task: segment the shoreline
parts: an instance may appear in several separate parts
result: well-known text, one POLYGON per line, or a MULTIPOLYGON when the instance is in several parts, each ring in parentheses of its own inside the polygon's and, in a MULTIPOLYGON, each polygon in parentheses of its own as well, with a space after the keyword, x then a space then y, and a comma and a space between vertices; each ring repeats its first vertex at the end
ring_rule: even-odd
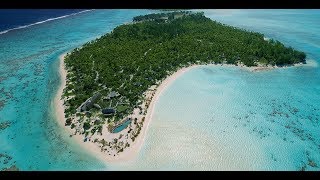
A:
POLYGON ((0 30, 0 35, 3 34, 5 34, 12 31, 26 28, 37 25, 48 22, 64 18, 71 16, 77 15, 83 13, 88 12, 94 10, 92 9, 88 9, 90 10, 85 10, 78 12, 69 14, 56 17, 54 17, 44 20, 40 21, 25 25, 21 25, 17 27, 12 28, 1 31, 0 30))
MULTIPOLYGON (((249 67, 241 65, 221 64, 194 64, 180 69, 167 77, 162 81, 160 83, 153 92, 154 94, 148 107, 140 134, 139 134, 134 142, 122 152, 116 156, 111 156, 106 154, 102 152, 98 144, 90 141, 84 142, 83 140, 84 136, 79 134, 74 134, 73 130, 69 127, 65 125, 65 120, 64 112, 65 108, 63 104, 65 99, 62 99, 63 90, 66 85, 66 77, 67 73, 65 69, 64 62, 64 57, 67 53, 63 53, 63 54, 59 56, 59 72, 61 83, 59 87, 56 95, 53 102, 54 103, 56 119, 59 125, 61 126, 65 133, 68 133, 77 143, 80 146, 90 154, 104 163, 121 162, 126 161, 130 161, 135 159, 143 144, 145 140, 147 131, 153 116, 154 112, 155 105, 164 90, 174 81, 186 72, 194 68, 204 66, 217 66, 232 67, 236 67, 253 72, 256 72, 274 69, 280 68, 282 67, 268 66, 258 67, 260 66, 249 67)), ((296 64, 295 66, 299 66, 303 65, 296 64)), ((121 132, 112 135, 117 135, 121 132)))
POLYGON ((56 95, 54 99, 54 106, 57 123, 62 127, 63 131, 69 135, 73 134, 72 135, 72 138, 76 141, 78 145, 88 152, 88 153, 101 160, 105 163, 107 161, 112 161, 112 159, 108 159, 100 150, 95 144, 91 143, 84 143, 82 139, 84 138, 79 134, 75 135, 73 133, 71 128, 67 126, 65 126, 65 115, 64 111, 65 109, 64 104, 63 106, 64 100, 60 97, 62 97, 63 89, 65 88, 66 84, 66 75, 67 73, 65 69, 64 62, 64 57, 67 53, 63 53, 63 54, 59 56, 59 70, 60 80, 61 82, 56 95))
POLYGON ((140 150, 144 142, 146 133, 150 124, 150 122, 153 116, 155 104, 164 90, 175 80, 183 74, 193 68, 200 66, 201 65, 194 65, 187 67, 181 69, 169 76, 164 80, 162 81, 160 85, 156 88, 155 93, 148 107, 144 122, 140 133, 137 137, 135 141, 124 151, 117 156, 109 156, 101 151, 98 145, 90 141, 84 142, 83 141, 84 136, 77 134, 75 136, 71 128, 65 125, 64 108, 65 110, 64 104, 63 106, 64 101, 61 97, 64 89, 66 85, 66 77, 67 73, 65 69, 64 62, 64 57, 67 53, 63 53, 63 54, 59 56, 59 72, 61 83, 59 87, 56 95, 53 102, 54 106, 57 123, 61 126, 65 133, 67 133, 72 136, 79 146, 80 146, 90 154, 106 163, 116 162, 129 161, 134 159, 140 150))

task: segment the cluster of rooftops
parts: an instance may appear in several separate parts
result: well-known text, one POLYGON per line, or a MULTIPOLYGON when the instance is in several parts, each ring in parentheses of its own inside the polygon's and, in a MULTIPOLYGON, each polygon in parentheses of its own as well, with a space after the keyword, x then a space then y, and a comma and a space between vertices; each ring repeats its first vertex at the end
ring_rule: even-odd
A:
MULTIPOLYGON (((100 92, 96 93, 91 97, 89 98, 77 108, 77 111, 80 112, 86 112, 90 110, 91 108, 95 107, 102 110, 101 112, 106 115, 110 115, 115 113, 116 111, 115 109, 110 107, 102 109, 100 106, 101 105, 96 104, 96 103, 101 97, 102 96, 100 92)), ((120 94, 114 91, 111 91, 107 96, 102 99, 107 100, 109 100, 120 95, 120 94)))

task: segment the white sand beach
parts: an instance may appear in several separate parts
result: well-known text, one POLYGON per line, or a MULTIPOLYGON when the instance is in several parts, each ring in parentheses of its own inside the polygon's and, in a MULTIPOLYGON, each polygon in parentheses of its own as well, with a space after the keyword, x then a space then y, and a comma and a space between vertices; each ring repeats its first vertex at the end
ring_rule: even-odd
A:
POLYGON ((146 134, 153 115, 154 109, 156 102, 161 94, 173 81, 184 73, 193 68, 199 65, 195 65, 185 68, 183 68, 168 77, 158 86, 149 106, 145 118, 144 125, 143 125, 140 133, 137 138, 125 151, 121 153, 117 156, 110 156, 102 152, 100 148, 97 143, 91 142, 90 141, 84 142, 83 140, 83 136, 78 134, 74 135, 73 131, 69 127, 65 126, 65 118, 63 100, 61 97, 64 89, 66 85, 66 77, 67 73, 65 69, 64 62, 64 56, 67 54, 62 54, 59 58, 59 71, 61 79, 61 84, 59 88, 56 96, 53 103, 55 107, 57 120, 59 125, 64 129, 64 131, 70 135, 72 134, 72 138, 83 148, 95 157, 107 163, 114 162, 121 162, 131 160, 135 158, 144 142, 145 136, 146 134))
MULTIPOLYGON (((155 105, 161 94, 171 83, 186 72, 193 68, 201 66, 208 66, 206 65, 199 65, 195 64, 181 69, 169 76, 164 80, 160 84, 155 91, 152 91, 152 96, 150 93, 145 97, 148 99, 152 99, 148 107, 144 122, 140 133, 134 142, 130 142, 130 147, 127 147, 124 151, 120 153, 116 156, 109 155, 101 151, 101 148, 98 143, 95 143, 91 141, 83 142, 84 136, 78 134, 74 135, 74 133, 70 127, 65 126, 65 117, 64 110, 65 108, 63 104, 64 100, 60 98, 66 85, 66 72, 64 64, 64 58, 65 54, 62 54, 59 58, 59 69, 61 80, 61 84, 59 88, 56 96, 53 102, 56 110, 56 115, 59 125, 63 127, 64 131, 70 135, 72 134, 72 138, 84 149, 95 157, 101 160, 106 163, 115 162, 121 162, 133 160, 137 155, 143 145, 148 128, 153 116, 155 105)), ((237 67, 254 72, 258 71, 269 70, 277 67, 266 66, 262 67, 248 67, 241 65, 237 67)), ((112 139, 120 134, 104 133, 103 138, 108 139, 112 139)), ((219 65, 209 64, 215 66, 231 66, 235 67, 235 65, 225 65, 217 64, 219 65)), ((104 128, 105 133, 108 128, 104 128)), ((103 137, 98 135, 94 135, 96 136, 103 137)))

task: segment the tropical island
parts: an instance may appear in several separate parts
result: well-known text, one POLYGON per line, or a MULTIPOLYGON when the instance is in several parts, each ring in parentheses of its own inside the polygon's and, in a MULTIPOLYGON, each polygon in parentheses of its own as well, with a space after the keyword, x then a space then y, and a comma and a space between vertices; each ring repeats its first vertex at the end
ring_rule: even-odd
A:
POLYGON ((205 17, 203 13, 186 11, 176 11, 176 12, 153 14, 134 17, 132 23, 118 26, 113 31, 85 44, 81 48, 77 48, 65 55, 61 64, 62 70, 66 69, 65 86, 61 96, 64 109, 64 124, 72 129, 73 135, 81 136, 84 142, 94 144, 104 154, 113 158, 119 156, 133 147, 139 147, 141 143, 153 110, 153 103, 160 93, 159 89, 167 84, 167 79, 178 72, 183 72, 189 67, 196 65, 221 64, 227 64, 250 67, 279 67, 305 63, 306 54, 289 47, 284 46, 281 42, 271 39, 267 41, 262 33, 252 32, 222 24, 205 17))

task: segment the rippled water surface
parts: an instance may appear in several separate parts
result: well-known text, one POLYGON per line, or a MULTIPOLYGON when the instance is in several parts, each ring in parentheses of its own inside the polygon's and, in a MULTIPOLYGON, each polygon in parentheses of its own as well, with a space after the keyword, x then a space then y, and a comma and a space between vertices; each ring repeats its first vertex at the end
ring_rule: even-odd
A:
POLYGON ((319 129, 320 111, 320 70, 318 65, 320 57, 320 37, 319 10, 205 10, 206 16, 226 24, 264 33, 266 37, 278 39, 287 45, 306 52, 308 58, 306 66, 272 70, 261 72, 251 72, 234 67, 209 66, 192 69, 172 83, 162 94, 156 105, 155 113, 148 130, 145 142, 137 158, 131 162, 105 165, 82 150, 66 135, 56 123, 51 103, 60 82, 57 71, 57 59, 60 54, 110 31, 118 25, 131 21, 133 16, 150 12, 146 10, 94 10, 65 18, 10 32, 0 35, 0 124, 0 169, 14 165, 23 170, 98 170, 102 169, 121 170, 290 170, 320 170, 320 133, 319 129))

